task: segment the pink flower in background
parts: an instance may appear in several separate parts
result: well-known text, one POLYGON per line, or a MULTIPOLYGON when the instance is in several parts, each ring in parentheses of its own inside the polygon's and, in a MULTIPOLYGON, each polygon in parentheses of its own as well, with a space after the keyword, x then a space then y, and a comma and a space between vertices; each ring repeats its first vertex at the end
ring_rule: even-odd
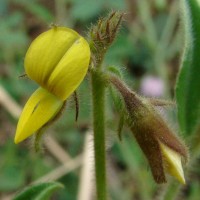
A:
POLYGON ((163 96, 164 92, 164 83, 159 77, 151 76, 147 76, 142 80, 140 90, 143 95, 153 97, 159 97, 163 96))

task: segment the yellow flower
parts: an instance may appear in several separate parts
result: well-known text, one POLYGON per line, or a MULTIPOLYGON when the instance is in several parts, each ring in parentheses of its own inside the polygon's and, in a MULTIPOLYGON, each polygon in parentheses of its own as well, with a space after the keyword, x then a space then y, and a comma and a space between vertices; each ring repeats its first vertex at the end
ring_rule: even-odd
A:
POLYGON ((86 40, 73 30, 63 27, 53 27, 53 28, 41 34, 33 41, 28 50, 25 57, 25 71, 29 78, 37 82, 41 87, 35 91, 28 101, 23 110, 18 123, 15 138, 15 143, 19 143, 39 130, 43 127, 59 113, 65 101, 74 91, 82 81, 86 74, 88 69, 90 57, 90 49, 86 40))

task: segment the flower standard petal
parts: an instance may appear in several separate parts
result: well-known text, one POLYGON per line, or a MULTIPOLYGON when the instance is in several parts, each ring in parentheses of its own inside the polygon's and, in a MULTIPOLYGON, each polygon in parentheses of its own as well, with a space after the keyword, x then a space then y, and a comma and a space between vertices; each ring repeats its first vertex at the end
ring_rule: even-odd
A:
POLYGON ((28 50, 25 57, 25 70, 28 76, 39 84, 44 87, 50 75, 56 66, 68 50, 79 37, 80 39, 80 35, 74 31, 68 28, 62 27, 53 27, 53 28, 41 34, 33 41, 28 50))
POLYGON ((81 37, 77 40, 76 40, 57 65, 56 67, 50 76, 48 82, 48 88, 50 92, 51 92, 63 100, 64 100, 76 89, 83 79, 87 72, 89 64, 90 56, 90 49, 88 44, 84 38, 81 37))
POLYGON ((15 143, 18 143, 30 136, 37 131, 56 115, 60 110, 64 102, 46 90, 42 88, 38 88, 32 95, 29 99, 24 108, 21 114, 17 127, 17 129, 15 137, 15 143))

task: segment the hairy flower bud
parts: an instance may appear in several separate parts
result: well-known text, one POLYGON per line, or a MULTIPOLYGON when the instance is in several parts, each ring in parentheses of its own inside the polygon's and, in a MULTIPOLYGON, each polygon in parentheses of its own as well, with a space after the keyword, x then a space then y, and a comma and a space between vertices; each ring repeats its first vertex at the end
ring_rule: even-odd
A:
POLYGON ((122 95, 129 115, 129 125, 136 139, 147 159, 150 165, 152 173, 156 182, 158 183, 162 183, 166 182, 166 172, 177 178, 181 183, 185 183, 185 181, 181 162, 181 158, 187 159, 187 151, 185 147, 179 139, 175 136, 159 114, 156 111, 152 105, 145 99, 140 97, 133 92, 129 89, 115 76, 111 76, 110 80, 122 95))
POLYGON ((113 42, 119 30, 120 25, 124 14, 120 12, 111 12, 109 16, 108 14, 108 17, 102 18, 100 18, 97 24, 91 27, 89 36, 90 38, 90 42, 91 50, 97 64, 101 62, 104 55, 108 48, 113 42))

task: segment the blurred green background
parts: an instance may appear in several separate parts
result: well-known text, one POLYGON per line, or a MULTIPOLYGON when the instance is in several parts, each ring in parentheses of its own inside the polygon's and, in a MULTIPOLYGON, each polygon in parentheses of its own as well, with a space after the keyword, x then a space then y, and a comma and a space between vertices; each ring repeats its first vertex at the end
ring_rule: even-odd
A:
MULTIPOLYGON (((18 78, 24 73, 23 60, 27 49, 32 40, 43 31, 47 30, 52 23, 72 28, 84 36, 87 36, 87 32, 90 26, 97 21, 99 17, 104 16, 112 10, 118 10, 126 12, 121 30, 116 40, 109 50, 105 59, 104 66, 110 66, 115 65, 121 69, 127 83, 140 94, 147 96, 174 99, 174 88, 180 60, 180 54, 183 48, 183 32, 180 26, 180 12, 177 0, 49 0, 0 0, 0 85, 21 108, 38 85, 26 78, 18 78)), ((122 143, 119 141, 116 131, 119 118, 113 105, 108 91, 107 97, 108 101, 107 110, 107 136, 108 148, 107 152, 108 172, 108 183, 110 199, 117 200, 130 200, 135 199, 142 200, 159 199, 164 191, 163 186, 157 186, 154 182, 148 165, 142 153, 129 130, 125 126, 122 143)), ((17 119, 0 103, 0 199, 11 199, 11 195, 59 167, 63 164, 51 153, 55 150, 45 146, 42 153, 34 153, 31 140, 15 145, 13 141, 17 122, 17 119)), ((67 106, 67 110, 59 121, 47 131, 45 137, 48 144, 48 131, 58 143, 73 159, 83 152, 86 132, 91 128, 91 110, 89 77, 87 77, 78 90, 80 105, 80 114, 77 124, 74 119, 75 115, 73 98, 69 99, 67 106)), ((58 178, 66 187, 51 198, 57 200, 75 200, 80 192, 81 172, 81 165, 58 178)), ((182 199, 195 200, 199 199, 200 192, 199 187, 199 180, 200 172, 197 165, 190 174, 192 182, 188 179, 188 184, 185 188, 182 199)), ((177 124, 174 108, 164 111, 173 127, 177 130, 177 124)), ((94 170, 92 168, 89 178, 93 181, 94 170)), ((4 94, 0 93, 0 99, 4 94)))

